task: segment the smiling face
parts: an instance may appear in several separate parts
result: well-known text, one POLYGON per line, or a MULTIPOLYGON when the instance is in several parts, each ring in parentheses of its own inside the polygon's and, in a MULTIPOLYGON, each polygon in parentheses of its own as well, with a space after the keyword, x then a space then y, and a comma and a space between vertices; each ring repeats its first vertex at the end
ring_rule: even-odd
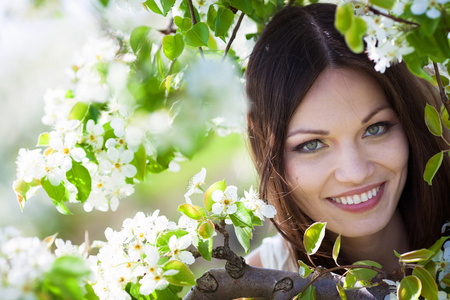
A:
POLYGON ((392 220, 407 177, 408 147, 407 138, 395 112, 389 104, 384 93, 377 83, 370 76, 347 69, 326 69, 318 78, 297 108, 288 126, 285 144, 284 162, 287 179, 295 199, 302 210, 315 221, 327 222, 327 229, 347 237, 361 237, 381 231, 392 220))

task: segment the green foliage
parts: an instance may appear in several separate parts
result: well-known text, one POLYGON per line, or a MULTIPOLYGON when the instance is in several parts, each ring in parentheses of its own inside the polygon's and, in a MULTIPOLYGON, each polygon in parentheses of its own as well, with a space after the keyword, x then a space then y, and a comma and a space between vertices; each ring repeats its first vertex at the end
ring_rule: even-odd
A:
POLYGON ((422 285, 420 281, 416 276, 410 275, 401 280, 397 293, 399 300, 407 300, 419 299, 419 297, 421 293, 422 285))
POLYGON ((421 295, 423 297, 426 299, 433 300, 438 300, 438 287, 434 279, 427 270, 419 266, 416 266, 413 271, 412 275, 417 277, 420 281, 422 286, 421 295))
POLYGON ((236 236, 241 246, 244 248, 246 254, 247 253, 249 252, 250 244, 250 240, 252 239, 252 235, 253 227, 242 227, 234 226, 235 230, 236 236))
POLYGON ((432 185, 432 180, 441 165, 443 160, 444 153, 445 152, 441 151, 429 159, 426 165, 423 177, 425 181, 427 181, 429 185, 432 185))
POLYGON ((442 134, 442 127, 440 119, 439 114, 436 109, 432 106, 428 104, 427 104, 425 108, 425 122, 429 130, 433 135, 437 136, 441 136, 442 134))
POLYGON ((305 231, 303 243, 306 251, 308 255, 312 255, 316 253, 320 246, 322 242, 325 235, 325 233, 326 223, 317 222, 313 224, 305 231))
POLYGON ((41 179, 41 185, 48 195, 53 201, 58 210, 59 211, 64 214, 71 214, 71 213, 67 208, 64 203, 69 201, 69 192, 66 188, 63 182, 62 182, 57 186, 52 185, 48 179, 49 178, 45 177, 41 179))
POLYGON ((166 270, 173 270, 178 271, 176 274, 172 275, 168 275, 167 278, 170 283, 175 285, 188 286, 196 285, 195 278, 192 272, 185 264, 180 261, 176 260, 171 260, 169 261, 163 265, 163 269, 166 270))
POLYGON ((342 34, 345 34, 350 28, 353 21, 354 16, 353 12, 353 8, 352 4, 348 2, 344 4, 337 7, 335 17, 335 26, 338 31, 342 34))
POLYGON ((36 146, 47 146, 49 145, 50 137, 49 133, 45 132, 46 133, 41 133, 38 139, 38 142, 36 146))
POLYGON ((69 116, 69 120, 78 120, 82 121, 85 117, 89 110, 89 104, 83 102, 79 102, 77 103, 76 103, 70 112, 69 116))
POLYGON ((184 49, 184 42, 183 37, 181 34, 177 33, 178 34, 165 36, 162 43, 163 47, 163 51, 167 58, 171 60, 173 60, 177 58, 177 57, 181 55, 184 49))
POLYGON ((354 17, 351 23, 350 27, 345 33, 345 40, 347 44, 352 51, 356 53, 362 53, 364 49, 364 45, 363 38, 366 32, 367 28, 367 26, 365 22, 362 18, 358 17, 354 17))
POLYGON ((234 15, 232 11, 229 9, 224 7, 220 7, 217 13, 217 15, 215 19, 215 36, 220 38, 225 41, 225 38, 232 24, 234 19, 234 15))
POLYGON ((67 180, 75 186, 77 190, 76 199, 84 203, 88 198, 91 191, 92 187, 91 188, 92 182, 91 177, 89 171, 80 163, 72 161, 72 167, 66 174, 67 180))
POLYGON ((313 270, 307 265, 302 261, 300 260, 298 261, 299 265, 299 273, 301 277, 305 278, 309 276, 309 274, 313 273, 313 270))
POLYGON ((337 261, 338 256, 340 251, 341 241, 341 236, 340 233, 338 237, 337 237, 333 247, 332 256, 337 266, 338 265, 339 265, 337 261))
POLYGON ((227 186, 225 180, 221 181, 220 181, 213 184, 206 190, 204 197, 203 203, 205 207, 208 212, 211 212, 214 202, 211 197, 213 192, 216 190, 218 190, 225 191, 225 190, 227 186))
POLYGON ((300 300, 315 300, 316 298, 316 291, 314 286, 310 285, 303 293, 299 293, 297 296, 297 299, 300 300))
POLYGON ((188 30, 186 33, 185 38, 185 42, 190 46, 194 47, 198 47, 207 46, 207 45, 209 38, 209 31, 207 26, 204 22, 200 22, 193 25, 192 29, 188 30))

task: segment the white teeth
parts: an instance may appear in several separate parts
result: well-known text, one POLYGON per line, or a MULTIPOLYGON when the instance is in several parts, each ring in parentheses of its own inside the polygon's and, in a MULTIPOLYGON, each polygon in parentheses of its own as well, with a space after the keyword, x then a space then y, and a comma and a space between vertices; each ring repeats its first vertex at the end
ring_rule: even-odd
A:
POLYGON ((377 195, 378 190, 379 192, 380 186, 377 187, 372 189, 366 192, 359 194, 358 194, 351 196, 347 196, 336 198, 330 198, 334 201, 338 203, 341 203, 345 205, 359 204, 368 200, 377 195))

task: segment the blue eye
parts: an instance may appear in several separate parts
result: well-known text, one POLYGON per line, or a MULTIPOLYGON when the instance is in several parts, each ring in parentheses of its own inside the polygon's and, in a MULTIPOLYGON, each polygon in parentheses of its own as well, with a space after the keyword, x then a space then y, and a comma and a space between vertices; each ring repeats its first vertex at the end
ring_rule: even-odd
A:
POLYGON ((324 143, 317 139, 314 140, 308 141, 297 146, 296 146, 294 150, 301 153, 312 153, 317 151, 327 146, 324 143))
POLYGON ((385 134, 389 129, 392 125, 388 123, 384 122, 381 122, 368 126, 363 136, 364 137, 379 136, 385 134))

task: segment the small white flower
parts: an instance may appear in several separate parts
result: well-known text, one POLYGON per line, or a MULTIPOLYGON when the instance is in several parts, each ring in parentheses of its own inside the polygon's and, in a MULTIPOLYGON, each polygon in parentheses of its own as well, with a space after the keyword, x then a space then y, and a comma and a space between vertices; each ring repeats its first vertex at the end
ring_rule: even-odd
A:
POLYGON ((40 149, 28 150, 23 148, 19 150, 16 165, 17 163, 17 177, 24 180, 25 182, 29 183, 35 179, 40 179, 45 176, 45 158, 40 149))
POLYGON ((64 139, 62 132, 54 131, 49 133, 50 139, 49 144, 51 148, 59 153, 63 155, 63 161, 61 165, 61 169, 66 172, 72 168, 72 159, 78 162, 82 161, 86 156, 84 149, 75 146, 77 143, 78 137, 75 132, 69 132, 64 135, 64 139))
POLYGON ((131 178, 135 176, 137 172, 136 166, 129 164, 133 159, 135 154, 130 150, 126 150, 113 148, 109 148, 107 152, 107 159, 103 159, 99 160, 99 169, 101 173, 106 174, 112 173, 113 176, 119 176, 123 181, 126 177, 131 178))
POLYGON ((139 12, 143 7, 143 3, 147 1, 145 0, 116 0, 116 5, 119 9, 126 10, 130 10, 134 12, 139 12))
POLYGON ((262 220, 266 220, 263 217, 272 218, 276 215, 276 211, 274 207, 271 205, 266 204, 263 200, 259 199, 259 193, 252 187, 251 186, 249 191, 244 191, 244 195, 245 197, 241 199, 247 209, 252 210, 255 215, 262 220))
POLYGON ((175 259, 180 261, 186 264, 191 264, 195 262, 195 259, 192 253, 188 251, 185 249, 191 245, 191 239, 189 235, 185 235, 179 238, 179 239, 174 235, 173 234, 169 240, 169 248, 171 252, 172 259, 175 259))
POLYGON ((416 15, 421 15, 425 13, 426 13, 427 17, 431 19, 436 19, 440 17, 441 16, 441 12, 438 5, 447 3, 450 0, 415 0, 411 6, 411 12, 416 15))
POLYGON ((202 170, 191 178, 188 184, 188 191, 186 192, 184 196, 186 200, 186 203, 192 204, 192 202, 190 198, 191 195, 195 193, 199 193, 200 194, 205 192, 201 189, 201 185, 205 183, 206 172, 206 168, 202 168, 202 170))
POLYGON ((214 191, 211 196, 212 200, 215 202, 212 206, 212 212, 215 214, 220 215, 224 214, 227 215, 235 213, 237 211, 237 207, 235 203, 238 199, 237 192, 237 187, 233 186, 228 186, 225 191, 217 190, 214 191))
POLYGON ((103 136, 104 130, 103 126, 99 124, 95 124, 95 122, 91 119, 87 121, 86 128, 86 142, 93 147, 94 150, 97 150, 101 148, 103 144, 103 136))

